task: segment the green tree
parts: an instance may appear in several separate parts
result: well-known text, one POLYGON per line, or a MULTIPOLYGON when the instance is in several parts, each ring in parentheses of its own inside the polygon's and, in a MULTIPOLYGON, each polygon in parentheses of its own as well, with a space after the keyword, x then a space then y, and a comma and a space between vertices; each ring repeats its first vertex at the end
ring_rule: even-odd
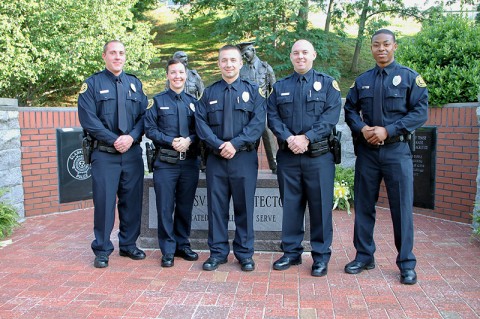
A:
POLYGON ((149 41, 154 37, 150 33, 151 26, 146 23, 134 21, 131 9, 137 0, 125 0, 113 3, 107 1, 89 0, 78 1, 72 0, 19 0, 0 2, 0 82, 0 96, 19 99, 20 105, 40 105, 53 96, 58 98, 74 94, 87 76, 104 67, 101 57, 102 47, 105 42, 112 39, 122 40, 127 47, 128 61, 126 68, 132 70, 145 70, 154 54, 154 49, 149 41))
POLYGON ((439 16, 435 19, 427 21, 423 24, 421 31, 411 38, 401 43, 396 55, 398 61, 420 73, 427 83, 429 94, 429 104, 433 106, 440 106, 447 103, 464 102, 476 102, 480 87, 480 26, 462 15, 449 15, 445 17, 439 16))
POLYGON ((350 71, 354 73, 358 72, 358 63, 362 46, 366 36, 371 34, 376 30, 389 24, 384 18, 389 17, 414 17, 420 19, 424 18, 417 6, 411 7, 405 7, 403 0, 361 0, 359 1, 349 1, 341 2, 332 16, 332 22, 335 26, 335 28, 340 34, 344 34, 345 24, 356 24, 358 27, 355 49, 351 64, 350 71))
MULTIPOLYGON (((308 29, 308 20, 309 6, 308 1, 284 0, 259 1, 255 0, 239 0, 235 1, 211 0, 179 0, 175 2, 182 5, 177 11, 180 15, 181 24, 186 32, 191 32, 194 37, 195 31, 191 27, 191 20, 200 15, 206 15, 217 22, 216 34, 222 35, 226 42, 235 43, 245 40, 255 39, 258 50, 263 56, 268 57, 268 62, 274 65, 275 70, 280 72, 291 69, 291 64, 289 60, 289 54, 292 43, 297 39, 306 38, 312 42, 317 50, 318 56, 317 60, 320 66, 321 61, 330 60, 331 55, 336 51, 332 43, 327 43, 322 35, 308 29)), ((339 74, 335 67, 335 63, 330 63, 325 71, 334 76, 339 74)), ((317 0, 316 3, 323 3, 317 0)))

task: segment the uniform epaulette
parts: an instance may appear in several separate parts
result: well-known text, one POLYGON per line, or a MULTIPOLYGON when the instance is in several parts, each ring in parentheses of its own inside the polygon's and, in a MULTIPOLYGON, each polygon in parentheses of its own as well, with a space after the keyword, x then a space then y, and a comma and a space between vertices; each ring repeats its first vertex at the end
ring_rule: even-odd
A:
POLYGON ((153 98, 158 97, 167 93, 168 91, 169 90, 165 90, 155 95, 154 96, 153 98))
POLYGON ((241 81, 248 83, 251 85, 255 85, 257 86, 259 85, 255 82, 249 79, 240 78, 241 81))
POLYGON ((125 72, 126 75, 131 76, 135 78, 140 81, 136 75, 128 73, 125 72))
POLYGON ((190 97, 196 100, 197 100, 197 97, 188 92, 185 91, 185 94, 190 97))
POLYGON ((196 70, 190 69, 190 70, 194 75, 199 76, 198 72, 196 70))

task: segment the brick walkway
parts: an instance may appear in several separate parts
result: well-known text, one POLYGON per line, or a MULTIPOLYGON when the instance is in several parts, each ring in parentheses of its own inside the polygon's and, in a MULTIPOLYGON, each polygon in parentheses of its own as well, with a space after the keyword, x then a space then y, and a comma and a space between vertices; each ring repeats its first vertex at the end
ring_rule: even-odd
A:
MULTIPOLYGON (((82 211, 28 218, 12 237, 13 244, 0 249, 0 318, 277 318, 480 318, 480 241, 470 239, 470 226, 415 215, 418 285, 404 286, 399 283, 399 273, 395 263, 396 255, 388 210, 379 209, 375 234, 377 247, 376 268, 358 275, 348 275, 343 272, 343 267, 355 254, 352 243, 353 217, 339 211, 334 212, 334 240, 332 257, 327 277, 315 278, 310 276, 311 259, 308 253, 303 254, 304 263, 282 272, 272 270, 271 265, 281 253, 257 252, 254 257, 258 268, 252 273, 241 273, 238 262, 230 255, 229 262, 213 272, 202 271, 202 264, 208 256, 208 251, 201 252, 199 261, 189 262, 176 258, 174 268, 164 269, 160 267, 160 251, 147 250, 147 260, 135 261, 118 256, 118 250, 111 255, 109 268, 96 270, 92 265, 93 255, 89 247, 92 239, 92 210, 82 211)), ((118 248, 118 240, 115 232, 111 237, 118 248)))

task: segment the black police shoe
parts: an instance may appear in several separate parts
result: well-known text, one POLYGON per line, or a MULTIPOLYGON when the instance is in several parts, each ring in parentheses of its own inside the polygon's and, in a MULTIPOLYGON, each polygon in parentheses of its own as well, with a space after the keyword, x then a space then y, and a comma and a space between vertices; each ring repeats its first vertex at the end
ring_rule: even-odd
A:
POLYGON ((140 260, 145 259, 146 256, 144 252, 140 249, 136 247, 133 248, 129 250, 120 250, 119 254, 123 257, 128 257, 134 260, 140 260))
POLYGON ((167 254, 163 256, 162 255, 161 262, 161 266, 164 267, 170 267, 174 266, 174 255, 172 254, 167 254))
POLYGON ((220 264, 224 264, 227 262, 227 258, 223 259, 221 259, 213 257, 209 257, 203 264, 203 270, 210 271, 216 270, 220 264))
POLYGON ((352 261, 345 266, 344 271, 349 274, 356 274, 361 273, 364 269, 368 270, 376 268, 375 267, 375 263, 373 257, 370 262, 362 262, 355 260, 352 261))
POLYGON ((109 257, 106 255, 99 255, 95 257, 94 263, 94 267, 97 268, 104 268, 108 267, 109 257))
POLYGON ((286 256, 282 256, 281 258, 274 262, 273 267, 273 269, 278 270, 285 270, 289 268, 290 268, 291 265, 297 265, 302 264, 302 260, 301 255, 300 255, 295 258, 288 257, 286 256))
POLYGON ((241 270, 244 271, 248 272, 249 271, 253 271, 255 268, 255 263, 253 259, 251 258, 246 258, 239 261, 239 262, 241 266, 241 270))
POLYGON ((400 282, 403 284, 408 285, 412 285, 416 283, 417 283, 417 275, 414 269, 404 269, 406 270, 401 270, 400 278, 400 282))
POLYGON ((185 247, 181 249, 177 249, 175 253, 175 256, 180 257, 188 261, 194 261, 198 260, 198 254, 195 252, 189 247, 185 247))
POLYGON ((327 275, 328 268, 328 264, 326 262, 322 262, 318 261, 313 263, 312 268, 311 275, 317 277, 321 277, 327 275))

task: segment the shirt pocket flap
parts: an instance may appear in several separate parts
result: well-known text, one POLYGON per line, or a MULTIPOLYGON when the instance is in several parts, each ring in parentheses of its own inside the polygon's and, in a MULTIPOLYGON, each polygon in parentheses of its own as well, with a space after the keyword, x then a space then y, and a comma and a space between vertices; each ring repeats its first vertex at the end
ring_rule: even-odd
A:
POLYGON ((277 103, 280 104, 292 103, 293 101, 293 95, 291 94, 287 95, 281 95, 277 96, 277 103))
POLYGON ((325 102, 326 100, 326 95, 327 94, 323 93, 315 92, 317 93, 308 94, 307 97, 307 102, 313 102, 311 101, 318 102, 325 102))

